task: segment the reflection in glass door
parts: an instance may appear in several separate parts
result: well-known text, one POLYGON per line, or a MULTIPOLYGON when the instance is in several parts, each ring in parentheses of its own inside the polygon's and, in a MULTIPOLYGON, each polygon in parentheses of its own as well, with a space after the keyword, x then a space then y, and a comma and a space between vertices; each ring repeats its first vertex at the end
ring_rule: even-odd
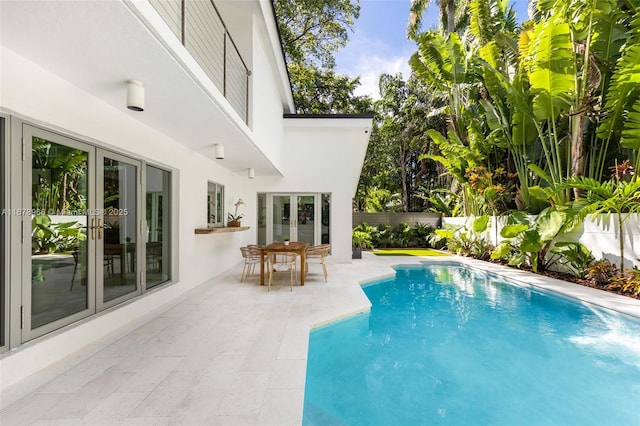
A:
POLYGON ((91 148, 72 141, 68 141, 43 131, 27 128, 26 136, 32 141, 29 155, 31 163, 31 185, 30 190, 31 208, 24 211, 24 227, 30 227, 31 245, 27 270, 30 271, 30 285, 23 294, 30 303, 27 329, 32 330, 65 318, 87 315, 91 304, 91 289, 88 279, 90 245, 86 235, 89 192, 89 177, 92 154, 91 148))
POLYGON ((141 281, 137 263, 142 249, 137 243, 141 235, 139 219, 141 200, 140 193, 140 163, 63 136, 24 124, 23 136, 27 142, 25 160, 32 167, 25 170, 25 208, 18 213, 22 215, 23 236, 31 235, 30 244, 24 244, 22 300, 27 301, 24 305, 23 341, 42 335, 141 293, 141 281))
POLYGON ((329 224, 330 210, 330 194, 325 193, 303 194, 279 194, 259 193, 257 213, 258 217, 257 240, 259 244, 266 244, 276 241, 282 241, 284 237, 288 237, 293 241, 305 242, 311 245, 330 242, 330 228, 329 224))
POLYGON ((297 219, 293 224, 297 241, 309 243, 309 245, 315 245, 316 225, 316 220, 315 222, 316 212, 315 204, 316 196, 314 195, 296 195, 297 215, 297 219))
POLYGON ((283 241, 284 236, 285 237, 291 238, 291 196, 287 195, 273 195, 272 200, 272 241, 283 241))
POLYGON ((98 275, 101 279, 98 283, 98 309, 103 304, 138 291, 137 268, 137 237, 138 197, 137 190, 139 166, 114 154, 99 155, 99 163, 102 167, 97 186, 102 190, 96 217, 91 219, 96 222, 98 249, 98 259, 102 260, 102 269, 98 271, 98 275))
POLYGON ((145 280, 147 289, 169 280, 170 276, 170 236, 169 217, 170 187, 171 181, 169 172, 152 166, 146 165, 146 200, 145 207, 146 241, 145 261, 146 265, 145 280))

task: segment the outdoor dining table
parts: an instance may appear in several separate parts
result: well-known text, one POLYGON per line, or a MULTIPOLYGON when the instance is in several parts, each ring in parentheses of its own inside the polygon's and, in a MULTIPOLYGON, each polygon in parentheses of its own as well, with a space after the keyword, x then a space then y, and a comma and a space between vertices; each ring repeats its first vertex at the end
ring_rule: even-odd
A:
POLYGON ((306 251, 309 243, 299 242, 289 242, 288 246, 282 242, 275 242, 261 248, 260 277, 260 284, 264 286, 264 266, 265 254, 272 252, 291 252, 299 255, 301 259, 300 285, 304 286, 306 251))

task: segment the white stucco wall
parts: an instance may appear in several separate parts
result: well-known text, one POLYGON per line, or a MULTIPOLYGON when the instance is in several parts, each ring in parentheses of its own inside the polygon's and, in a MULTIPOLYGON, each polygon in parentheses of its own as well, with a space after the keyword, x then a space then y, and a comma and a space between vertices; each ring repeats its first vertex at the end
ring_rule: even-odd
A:
POLYGON ((3 49, 1 74, 2 82, 1 111, 29 122, 94 145, 126 154, 172 170, 172 231, 174 283, 155 290, 149 294, 102 313, 96 317, 38 339, 36 344, 23 345, 14 353, 3 354, 0 360, 1 378, 0 386, 6 387, 36 370, 80 348, 116 328, 145 315, 152 310, 176 298, 181 294, 241 262, 238 247, 255 242, 254 231, 205 235, 195 235, 194 228, 206 227, 206 204, 207 180, 225 184, 227 211, 232 210, 234 201, 241 197, 249 202, 243 211, 247 223, 255 223, 255 183, 245 175, 232 172, 215 162, 148 127, 140 124, 132 111, 115 109, 64 80, 9 50, 3 49))
POLYGON ((275 66, 269 53, 268 43, 269 39, 263 24, 259 22, 254 22, 254 42, 252 79, 252 101, 251 108, 252 126, 254 141, 265 154, 278 169, 282 168, 285 154, 284 150, 283 125, 282 121, 283 109, 278 86, 273 82, 278 80, 275 74, 275 66))
MULTIPOLYGON (((73 84, 76 70, 62 67, 64 78, 2 46, 0 53, 0 112, 38 127, 168 169, 172 174, 172 283, 161 286, 144 295, 24 344, 9 352, 0 354, 0 388, 5 388, 34 372, 78 350, 114 330, 144 316, 170 302, 192 288, 241 263, 239 246, 256 243, 256 192, 326 192, 332 195, 331 224, 332 261, 351 262, 351 201, 354 175, 360 173, 354 167, 368 140, 349 120, 306 122, 289 128, 284 124, 283 111, 291 102, 283 99, 288 91, 282 89, 283 77, 279 72, 264 22, 254 13, 251 44, 243 39, 241 44, 253 50, 251 92, 251 132, 243 126, 237 126, 239 140, 249 137, 273 167, 266 177, 257 173, 255 179, 248 179, 246 168, 230 167, 228 162, 214 160, 191 140, 172 138, 139 121, 142 114, 125 109, 121 69, 106 70, 112 80, 88 87, 100 87, 95 90, 114 92, 122 90, 122 107, 114 106, 73 84), (242 197, 246 204, 239 212, 245 215, 242 224, 252 226, 250 231, 196 236, 193 229, 206 227, 207 181, 214 181, 225 186, 225 212, 234 211, 233 203, 242 197)), ((233 144, 233 141, 217 140, 218 134, 191 134, 187 138, 233 144)), ((184 118, 203 105, 203 97, 197 107, 188 103, 175 106, 184 118)), ((216 103, 227 109, 218 92, 213 96, 211 120, 216 120, 216 103)), ((12 343, 21 339, 13 331, 19 320, 19 310, 12 309, 12 343)), ((12 300, 20 298, 22 282, 11 282, 12 300)), ((370 119, 356 120, 355 125, 370 127, 370 119)), ((11 184, 16 191, 22 190, 22 184, 14 180, 11 184)), ((193 74, 200 79, 203 72, 195 70, 193 74)), ((140 14, 147 7, 140 3, 140 14)), ((191 61, 179 61, 189 67, 191 61)), ((10 265, 19 270, 20 265, 10 265)))
MULTIPOLYGON (((556 241, 580 242, 588 248, 596 259, 605 259, 620 266, 620 241, 616 214, 603 214, 594 219, 586 218, 583 223, 575 229, 559 237, 556 241)), ((640 266, 640 214, 632 214, 626 219, 623 225, 625 268, 630 268, 634 265, 640 266)), ((494 245, 502 240, 499 234, 503 217, 498 219, 497 231, 495 226, 496 218, 491 220, 492 228, 488 230, 489 237, 494 245)), ((463 226, 467 219, 462 217, 444 217, 442 223, 454 226, 463 226)), ((531 221, 536 220, 533 215, 531 221)))
MULTIPOLYGON (((332 249, 332 261, 344 263, 351 262, 351 236, 353 160, 353 153, 358 151, 351 148, 354 143, 361 143, 363 139, 360 129, 364 124, 361 123, 345 131, 347 121, 343 119, 287 119, 285 123, 284 138, 287 155, 283 165, 284 177, 279 179, 265 179, 258 183, 258 191, 271 192, 285 191, 296 192, 331 193, 331 225, 330 234, 332 249)), ((361 121, 370 124, 371 119, 361 121)))

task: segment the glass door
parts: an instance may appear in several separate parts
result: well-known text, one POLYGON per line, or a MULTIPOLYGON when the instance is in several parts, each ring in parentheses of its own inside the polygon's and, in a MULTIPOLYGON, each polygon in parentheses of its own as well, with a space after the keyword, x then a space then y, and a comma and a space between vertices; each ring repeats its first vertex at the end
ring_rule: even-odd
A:
POLYGON ((23 131, 25 146, 24 191, 23 196, 25 208, 15 213, 22 215, 23 247, 23 341, 45 334, 141 293, 141 279, 137 260, 143 249, 136 243, 140 239, 139 214, 141 207, 140 184, 140 163, 125 157, 105 151, 72 139, 24 124, 23 131))
POLYGON ((291 203, 292 197, 289 195, 272 195, 272 236, 271 241, 282 241, 286 236, 292 240, 296 240, 292 236, 292 220, 291 215, 292 209, 291 203))
POLYGON ((296 195, 296 201, 297 219, 294 224, 294 231, 296 235, 296 241, 305 242, 311 246, 316 244, 316 222, 315 218, 317 217, 316 213, 316 195, 296 195))
POLYGON ((93 195, 92 182, 95 149, 88 145, 39 129, 24 125, 23 137, 25 141, 24 209, 16 213, 22 215, 24 255, 23 268, 23 298, 24 310, 23 339, 27 340, 87 316, 94 310, 94 283, 89 272, 93 267, 91 252, 95 249, 94 243, 87 238, 87 228, 93 195))
POLYGON ((322 213, 320 206, 320 194, 258 194, 258 215, 259 219, 258 234, 258 242, 262 244, 275 241, 282 241, 286 236, 292 241, 306 242, 310 245, 320 244, 322 230, 321 223, 317 218, 321 217, 322 213), (261 227, 260 223, 263 212, 267 212, 267 222, 271 227, 261 227), (263 206, 270 206, 269 210, 263 206))
POLYGON ((100 310, 139 293, 138 265, 139 253, 138 237, 139 187, 140 163, 114 153, 98 152, 98 206, 95 216, 91 218, 91 237, 97 240, 97 258, 103 267, 97 266, 97 306, 100 310))

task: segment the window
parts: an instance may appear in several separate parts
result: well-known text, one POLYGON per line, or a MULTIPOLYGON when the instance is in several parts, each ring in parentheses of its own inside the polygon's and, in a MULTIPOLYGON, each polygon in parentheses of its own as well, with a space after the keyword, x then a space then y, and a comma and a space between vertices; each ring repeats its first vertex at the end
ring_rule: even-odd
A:
POLYGON ((224 186, 214 182, 208 182, 207 203, 207 221, 208 227, 220 227, 224 226, 224 186))
POLYGON ((145 204, 146 237, 145 252, 146 263, 145 276, 146 289, 170 280, 171 251, 170 230, 170 219, 169 215, 170 207, 170 195, 171 173, 153 166, 147 165, 145 169, 146 175, 145 179, 146 185, 145 204))

